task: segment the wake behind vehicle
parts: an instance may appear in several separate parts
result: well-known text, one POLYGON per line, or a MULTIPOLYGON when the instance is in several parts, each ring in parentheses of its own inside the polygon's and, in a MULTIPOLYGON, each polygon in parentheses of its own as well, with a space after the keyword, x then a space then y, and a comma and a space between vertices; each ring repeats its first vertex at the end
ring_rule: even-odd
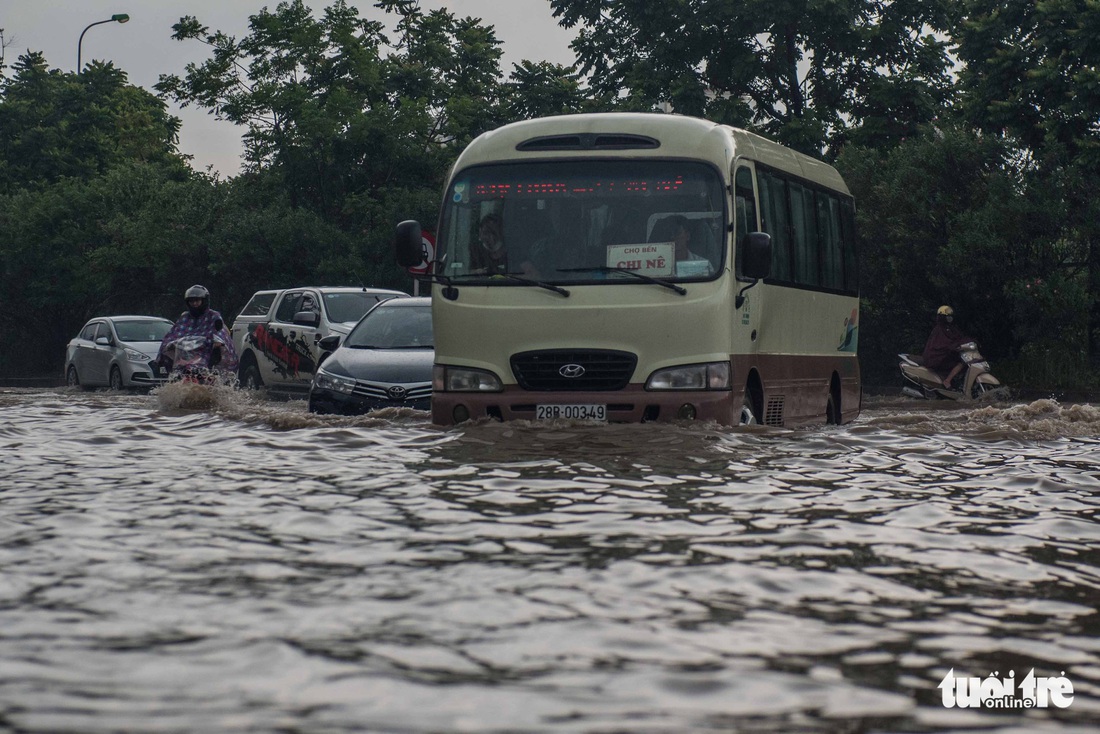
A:
POLYGON ((341 337, 334 335, 321 340, 323 348, 335 350, 316 371, 309 395, 309 411, 317 413, 360 414, 379 408, 402 407, 425 411, 429 409, 432 391, 433 344, 430 298, 396 298, 381 302, 371 309, 336 348, 341 337))
POLYGON ((970 341, 959 346, 958 350, 961 359, 966 366, 962 374, 956 379, 951 388, 945 387, 942 379, 938 373, 924 366, 921 355, 911 354, 899 354, 900 363, 899 368, 903 377, 908 384, 903 388, 903 394, 916 398, 962 400, 995 399, 1005 396, 1008 390, 991 372, 990 365, 980 353, 976 342, 970 341))
POLYGON ((167 378, 167 372, 157 368, 156 359, 161 341, 172 327, 172 322, 158 317, 135 315, 94 318, 86 323, 79 334, 67 344, 65 367, 66 384, 71 387, 79 387, 86 390, 101 386, 117 390, 128 388, 147 388, 162 384, 167 378))

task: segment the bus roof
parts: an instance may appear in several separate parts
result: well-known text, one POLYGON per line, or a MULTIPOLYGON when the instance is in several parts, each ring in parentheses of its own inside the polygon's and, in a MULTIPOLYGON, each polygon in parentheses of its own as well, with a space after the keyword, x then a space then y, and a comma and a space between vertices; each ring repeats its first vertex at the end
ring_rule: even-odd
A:
POLYGON ((731 157, 744 157, 843 193, 849 193, 846 185, 832 166, 751 132, 699 118, 664 113, 594 113, 538 118, 509 124, 483 134, 470 143, 455 163, 455 171, 474 165, 524 160, 586 157, 652 157, 697 159, 712 162, 729 177, 728 162, 731 157), (640 140, 648 138, 657 144, 648 146, 623 144, 622 136, 636 136, 640 140), (535 145, 529 150, 519 150, 519 145, 541 139, 554 140, 554 145, 535 145), (600 136, 615 136, 615 145, 599 146, 600 136), (577 140, 573 146, 569 138, 577 140))

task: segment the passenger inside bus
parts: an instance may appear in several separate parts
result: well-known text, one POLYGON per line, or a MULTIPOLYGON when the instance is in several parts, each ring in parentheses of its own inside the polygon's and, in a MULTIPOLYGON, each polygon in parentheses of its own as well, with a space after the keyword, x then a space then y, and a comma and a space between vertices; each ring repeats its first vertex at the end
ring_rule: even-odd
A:
POLYGON ((478 243, 471 249, 471 273, 491 276, 509 274, 535 278, 542 278, 541 271, 545 268, 555 246, 552 229, 543 217, 520 217, 524 225, 522 233, 506 229, 503 217, 495 211, 482 217, 479 226, 478 243), (511 267, 510 262, 519 263, 511 267))
POLYGON ((478 242, 471 250, 471 272, 475 273, 492 275, 507 272, 508 267, 507 258, 507 249, 505 245, 503 221, 500 215, 494 212, 486 215, 480 220, 478 242))
POLYGON ((682 276, 706 275, 710 273, 711 263, 707 258, 695 251, 697 246, 693 235, 692 226, 688 219, 681 215, 671 215, 659 219, 655 224, 649 238, 649 242, 671 242, 675 245, 676 269, 676 276, 682 276))

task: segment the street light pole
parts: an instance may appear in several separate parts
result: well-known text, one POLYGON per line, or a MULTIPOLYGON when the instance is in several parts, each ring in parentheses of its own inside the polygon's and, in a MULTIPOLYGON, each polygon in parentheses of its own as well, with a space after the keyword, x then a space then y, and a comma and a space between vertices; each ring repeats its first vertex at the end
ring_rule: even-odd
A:
POLYGON ((115 14, 108 19, 92 23, 85 27, 80 36, 78 42, 78 60, 77 73, 81 74, 81 50, 83 38, 88 29, 96 25, 113 22, 124 23, 128 22, 129 18, 129 14, 115 14))

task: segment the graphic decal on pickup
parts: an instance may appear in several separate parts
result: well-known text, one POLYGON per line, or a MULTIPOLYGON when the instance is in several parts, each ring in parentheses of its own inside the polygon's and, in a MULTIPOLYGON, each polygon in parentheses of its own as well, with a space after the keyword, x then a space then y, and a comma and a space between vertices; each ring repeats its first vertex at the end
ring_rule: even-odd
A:
POLYGON ((261 324, 257 324, 249 333, 247 342, 259 353, 267 357, 273 364, 275 372, 287 379, 297 379, 300 373, 313 374, 316 368, 311 351, 305 339, 300 337, 289 342, 280 330, 272 330, 261 324))

